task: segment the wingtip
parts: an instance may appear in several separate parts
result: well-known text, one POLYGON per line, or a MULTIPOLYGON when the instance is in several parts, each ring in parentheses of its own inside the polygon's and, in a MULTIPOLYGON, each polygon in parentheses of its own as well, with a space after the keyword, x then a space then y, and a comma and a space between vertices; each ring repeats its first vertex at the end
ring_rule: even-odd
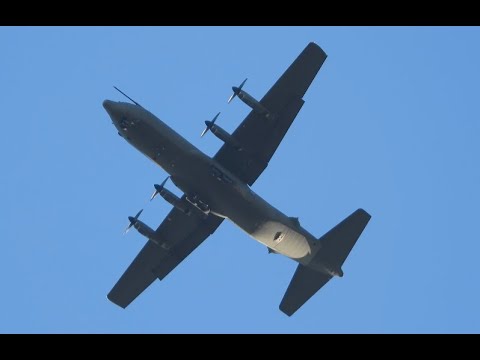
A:
POLYGON ((369 219, 371 218, 371 216, 367 211, 362 208, 358 208, 360 209, 357 209, 357 212, 362 214, 369 219))
POLYGON ((122 304, 117 301, 119 300, 115 300, 112 295, 112 292, 111 292, 106 296, 108 300, 121 308, 124 309, 129 305, 127 304, 122 304))
POLYGON ((285 309, 287 308, 282 307, 282 304, 279 305, 279 310, 283 313, 289 317, 290 317, 296 312, 289 309, 285 309))
POLYGON ((316 49, 316 50, 321 52, 321 53, 325 58, 328 57, 327 53, 315 42, 311 41, 307 46, 308 47, 316 49))

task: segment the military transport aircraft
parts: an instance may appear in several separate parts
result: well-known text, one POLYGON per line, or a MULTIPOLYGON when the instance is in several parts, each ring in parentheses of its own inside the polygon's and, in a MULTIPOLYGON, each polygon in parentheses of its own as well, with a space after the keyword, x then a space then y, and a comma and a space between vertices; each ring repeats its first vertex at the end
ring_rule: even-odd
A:
POLYGON ((140 212, 135 217, 129 217, 130 224, 127 230, 132 226, 149 240, 108 295, 108 299, 122 308, 126 307, 156 279, 162 280, 227 219, 231 221, 250 236, 266 246, 269 253, 282 254, 300 263, 280 304, 280 310, 290 316, 296 311, 334 276, 343 277, 342 265, 370 219, 370 215, 362 209, 357 210, 319 239, 315 237, 302 227, 297 218, 287 216, 268 203, 250 188, 264 170, 304 103, 303 97, 327 56, 316 43, 309 43, 306 47, 262 99, 258 101, 243 89, 244 81, 237 87, 233 87, 233 93, 228 102, 237 97, 253 109, 231 135, 215 123, 218 115, 210 121, 205 121, 206 127, 201 136, 210 131, 225 143, 212 159, 195 147, 154 115, 123 93, 134 104, 105 100, 103 104, 120 136, 157 164, 170 175, 162 184, 156 186, 152 199, 159 194, 174 207, 155 231, 139 220, 140 212), (185 194, 180 198, 164 187, 168 178, 185 194))

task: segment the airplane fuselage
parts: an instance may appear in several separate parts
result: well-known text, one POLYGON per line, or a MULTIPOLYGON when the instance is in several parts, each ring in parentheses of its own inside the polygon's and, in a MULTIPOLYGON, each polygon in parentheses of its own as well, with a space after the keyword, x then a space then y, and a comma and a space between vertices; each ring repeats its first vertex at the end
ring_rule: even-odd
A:
POLYGON ((253 238, 276 252, 289 257, 305 265, 310 264, 320 245, 318 241, 296 221, 281 212, 251 190, 249 186, 213 159, 202 152, 150 112, 139 106, 127 103, 105 100, 104 106, 110 114, 114 124, 123 138, 167 172, 176 186, 189 197, 195 197, 207 204, 214 215, 227 218, 253 238))

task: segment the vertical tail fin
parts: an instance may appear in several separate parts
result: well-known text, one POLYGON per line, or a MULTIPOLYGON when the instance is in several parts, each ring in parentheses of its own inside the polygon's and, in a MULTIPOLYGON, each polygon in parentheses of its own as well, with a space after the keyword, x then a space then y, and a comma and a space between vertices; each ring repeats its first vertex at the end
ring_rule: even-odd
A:
MULTIPOLYGON (((333 274, 344 275, 341 267, 372 216, 362 209, 358 209, 319 239, 322 246, 313 261, 316 263, 321 263, 331 270, 333 274)), ((289 285, 280 305, 279 309, 290 317, 333 277, 331 275, 300 264, 297 269, 289 285)))

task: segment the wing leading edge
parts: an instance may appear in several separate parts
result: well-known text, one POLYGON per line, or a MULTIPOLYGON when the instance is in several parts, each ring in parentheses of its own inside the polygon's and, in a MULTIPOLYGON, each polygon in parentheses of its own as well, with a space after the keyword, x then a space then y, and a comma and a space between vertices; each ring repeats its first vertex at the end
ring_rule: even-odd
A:
POLYGON ((250 185, 254 183, 265 168, 303 105, 303 97, 325 60, 327 56, 319 46, 311 41, 306 47, 266 94, 260 102, 268 111, 274 115, 273 119, 268 119, 252 110, 237 128, 232 135, 241 145, 243 150, 239 151, 226 144, 218 151, 214 158, 222 165, 250 185))

